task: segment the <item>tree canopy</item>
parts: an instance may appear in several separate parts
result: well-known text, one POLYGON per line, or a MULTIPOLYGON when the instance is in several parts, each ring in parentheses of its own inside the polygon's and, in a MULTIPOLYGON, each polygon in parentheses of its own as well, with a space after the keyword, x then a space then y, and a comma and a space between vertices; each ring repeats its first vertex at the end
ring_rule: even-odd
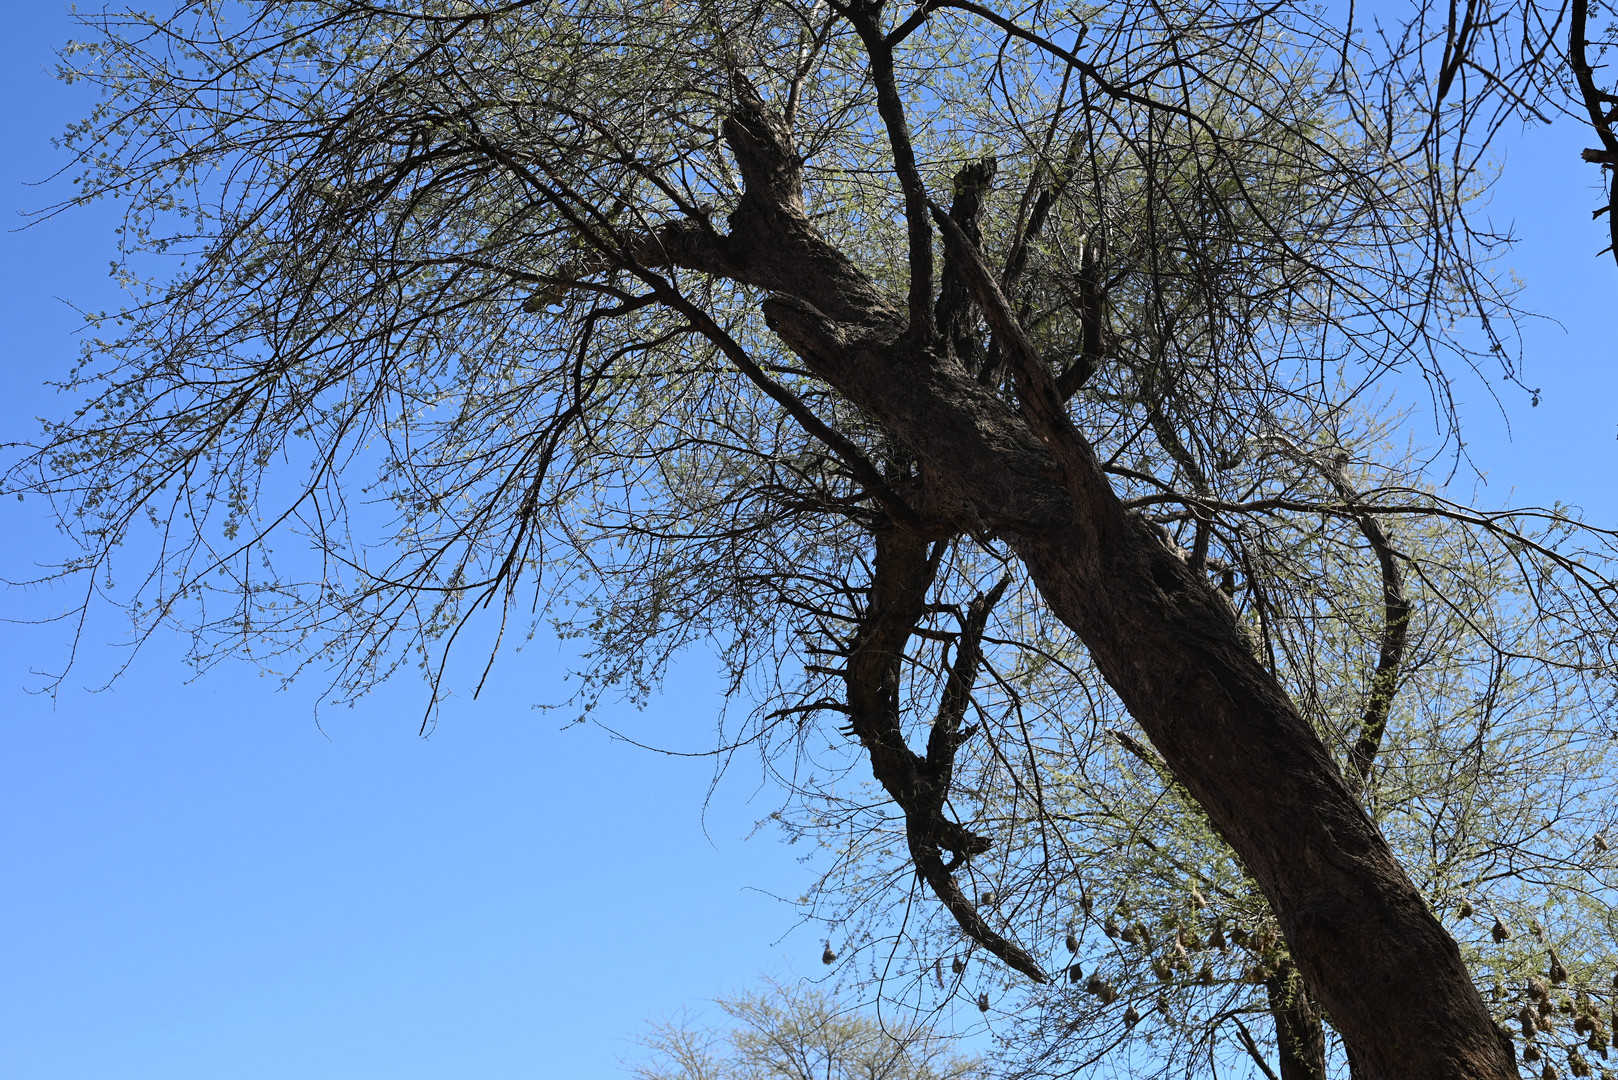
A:
POLYGON ((761 988, 715 1001, 732 1025, 726 1030, 698 1027, 687 1014, 674 1021, 653 1024, 639 1042, 647 1054, 629 1068, 636 1080, 981 1080, 986 1074, 979 1059, 956 1054, 950 1040, 919 1024, 889 1022, 851 1009, 825 992, 768 981, 761 988))
MULTIPOLYGON (((857 821, 869 808, 828 774, 869 768, 899 862, 962 941, 1042 985, 1057 930, 1086 919, 1156 944, 1118 962, 1203 979, 1187 937, 1257 935, 1252 963, 1209 959, 1206 985, 1266 986, 1281 1041, 1292 1001, 1313 1043, 1326 1019, 1364 1076, 1513 1076, 1511 1041, 1466 966, 1521 978, 1530 958, 1461 951, 1432 908, 1464 900, 1521 920, 1550 880, 1578 891, 1552 938, 1610 899, 1610 864, 1586 855, 1601 829, 1614 662, 1613 536, 1564 508, 1497 508, 1454 500, 1443 481, 1467 466, 1451 387, 1464 378, 1532 399, 1517 350, 1514 288, 1493 263, 1505 240, 1470 215, 1490 181, 1489 142, 1511 118, 1585 104, 1603 141, 1612 138, 1587 56, 1584 0, 1559 16, 1532 6, 1414 11, 1366 36, 1348 11, 1221 0, 1121 5, 613 0, 188 2, 158 16, 99 13, 64 54, 64 75, 98 84, 103 104, 68 135, 83 200, 122 199, 126 309, 96 315, 84 358, 61 385, 84 404, 15 458, 6 488, 47 494, 79 551, 59 571, 133 614, 137 638, 171 624, 191 633, 199 663, 234 654, 329 668, 334 695, 356 696, 414 658, 437 695, 447 653, 480 612, 517 637, 549 625, 589 642, 583 708, 599 693, 647 694, 680 648, 709 641, 752 710, 732 742, 752 741, 802 798, 803 824, 857 821), (1170 868, 1201 911, 1219 890, 1226 922, 1168 924, 1170 868), (1404 399, 1425 386, 1436 446, 1405 448, 1404 399)), ((946 985, 943 955, 926 944, 908 972, 946 985)), ((1084 983, 1108 1007, 1127 989, 1116 971, 1084 983)), ((1579 1001, 1611 1000, 1582 970, 1579 1001)))

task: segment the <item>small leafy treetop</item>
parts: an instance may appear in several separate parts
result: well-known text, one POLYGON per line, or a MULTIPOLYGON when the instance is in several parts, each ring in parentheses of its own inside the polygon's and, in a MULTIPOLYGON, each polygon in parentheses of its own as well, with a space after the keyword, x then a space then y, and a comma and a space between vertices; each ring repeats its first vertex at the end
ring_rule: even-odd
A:
POLYGON ((818 989, 770 981, 759 989, 715 1001, 731 1022, 726 1029, 698 1028, 686 1020, 655 1024, 639 1041, 647 1055, 630 1066, 635 1080, 986 1080, 988 1075, 979 1059, 955 1054, 953 1041, 913 1022, 884 1020, 850 1008, 818 989))

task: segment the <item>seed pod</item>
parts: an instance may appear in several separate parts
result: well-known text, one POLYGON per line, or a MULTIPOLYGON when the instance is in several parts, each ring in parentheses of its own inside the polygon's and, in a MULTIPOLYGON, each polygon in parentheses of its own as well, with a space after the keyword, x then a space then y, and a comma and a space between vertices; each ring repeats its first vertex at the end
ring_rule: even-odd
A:
POLYGON ((1511 932, 1498 915, 1494 922, 1491 932, 1494 942, 1498 943, 1502 943, 1508 940, 1512 937, 1511 932))
POLYGON ((1555 949, 1549 950, 1550 964, 1548 974, 1552 983, 1558 985, 1567 982, 1568 973, 1557 955, 1555 949))
POLYGON ((825 945, 821 959, 823 964, 830 965, 834 963, 836 959, 836 955, 832 949, 828 941, 825 945))
POLYGON ((1073 931, 1069 929, 1065 938, 1065 945, 1070 954, 1074 954, 1078 952, 1079 948, 1079 943, 1073 931))
POLYGON ((957 975, 963 974, 967 967, 965 963, 958 955, 952 958, 952 972, 957 975))
POLYGON ((1115 939, 1120 936, 1121 931, 1115 917, 1109 915, 1104 924, 1103 929, 1107 936, 1115 939))
POLYGON ((1124 1021, 1127 1027, 1132 1028, 1140 1021, 1141 1016, 1132 1004, 1126 1011, 1124 1015, 1124 1021))
POLYGON ((1458 910, 1458 914, 1460 918, 1470 918, 1476 911, 1471 903, 1467 898, 1462 897, 1458 910))
POLYGON ((977 1005, 980 1011, 986 1013, 990 1007, 988 993, 984 992, 979 994, 977 1001, 977 1005))

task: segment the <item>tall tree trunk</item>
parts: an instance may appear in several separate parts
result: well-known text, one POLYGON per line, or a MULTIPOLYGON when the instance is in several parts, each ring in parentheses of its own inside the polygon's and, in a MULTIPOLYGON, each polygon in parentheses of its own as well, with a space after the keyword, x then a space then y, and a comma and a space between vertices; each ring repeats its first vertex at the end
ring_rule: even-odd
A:
MULTIPOLYGON (((1067 419, 1044 367, 1028 346, 982 267, 969 282, 1016 375, 1020 409, 977 382, 926 328, 911 330, 905 305, 887 296, 817 232, 803 209, 801 163, 785 124, 744 84, 724 131, 744 178, 745 193, 722 236, 703 223, 669 229, 638 249, 641 274, 743 365, 752 365, 744 351, 648 267, 673 263, 730 278, 773 293, 762 307, 768 324, 808 367, 876 421, 917 457, 935 497, 916 514, 942 516, 980 534, 997 534, 1019 555, 1052 612, 1077 633, 1109 684, 1258 881, 1277 916, 1299 969, 1371 1079, 1516 1077, 1513 1060, 1449 937, 1395 859, 1320 741, 1272 675, 1255 658, 1227 602, 1116 497, 1088 443, 1067 419)), ((940 221, 958 259, 973 257, 940 221)))

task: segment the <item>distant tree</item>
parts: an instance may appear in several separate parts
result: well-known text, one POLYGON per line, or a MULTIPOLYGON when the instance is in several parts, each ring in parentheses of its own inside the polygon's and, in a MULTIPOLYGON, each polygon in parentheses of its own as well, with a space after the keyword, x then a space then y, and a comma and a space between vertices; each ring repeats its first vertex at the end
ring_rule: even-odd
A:
POLYGON ((629 1066, 637 1080, 987 1080, 980 1060, 954 1053, 954 1041, 910 1020, 886 1021, 840 1004, 835 997, 814 988, 769 981, 760 989, 714 1001, 733 1023, 722 1029, 693 1026, 688 1017, 675 1022, 656 1023, 639 1041, 648 1057, 629 1066))
MULTIPOLYGON (((1289 557, 1274 533, 1316 527, 1367 546, 1365 520, 1449 520, 1481 547, 1506 551, 1542 626, 1574 643, 1586 692, 1613 674, 1612 537, 1560 509, 1502 514, 1452 502, 1381 468, 1379 444, 1352 431, 1384 372, 1419 372, 1432 388, 1440 434, 1454 437, 1448 365, 1520 384, 1511 290, 1490 265, 1501 239, 1467 216, 1491 176, 1464 120, 1489 102, 1525 105, 1468 65, 1429 92, 1425 13, 1406 23, 1416 45, 1370 43, 1313 6, 1222 0, 1000 8, 973 2, 558 0, 184 2, 160 16, 98 13, 63 64, 104 91, 98 111, 70 133, 83 200, 128 199, 119 274, 136 295, 128 309, 94 315, 87 357, 62 383, 83 405, 20 456, 6 488, 48 495, 79 550, 60 570, 130 611, 138 640, 164 626, 191 631, 199 663, 242 652, 289 673, 331 664, 337 695, 358 695, 415 656, 437 695, 448 649, 481 612, 588 638, 587 692, 648 693, 675 650, 706 637, 759 710, 747 738, 807 753, 834 714, 904 818, 909 863, 962 932, 1033 981, 1048 977, 1028 947, 995 928, 971 887, 1009 841, 953 811, 952 781, 961 752, 1021 761, 1038 797, 1041 757, 1018 713, 984 710, 979 675, 1016 705, 1018 684, 964 645, 997 645, 992 618, 1049 664, 1093 667, 1097 712, 1127 713, 1260 890, 1303 980, 1369 1076, 1511 1076, 1510 1053, 1456 948, 1323 742, 1311 695, 1276 651, 1282 620, 1309 617, 1322 567, 1289 557)), ((1359 589, 1354 624, 1390 644, 1387 598, 1359 589)), ((1069 742, 1063 768, 1081 767, 1089 747, 1069 742)), ((1463 16, 1447 38, 1470 61, 1463 16)))

